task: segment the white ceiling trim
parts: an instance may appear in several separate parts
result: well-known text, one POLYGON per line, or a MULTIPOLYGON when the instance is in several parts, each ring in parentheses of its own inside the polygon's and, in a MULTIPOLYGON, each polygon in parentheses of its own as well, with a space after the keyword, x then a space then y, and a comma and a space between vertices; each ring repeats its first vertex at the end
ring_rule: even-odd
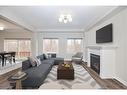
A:
POLYGON ((52 32, 50 31, 55 32, 55 31, 58 32, 62 31, 63 33, 63 31, 68 32, 68 31, 71 32, 80 32, 87 31, 95 26, 99 23, 104 19, 107 17, 108 17, 108 18, 112 16, 111 14, 117 14, 112 11, 114 11, 120 8, 120 7, 115 6, 117 7, 113 8, 109 11, 99 18, 93 21, 91 21, 91 23, 87 25, 87 28, 85 29, 86 28, 82 29, 35 29, 35 28, 31 26, 26 23, 25 24, 25 20, 24 22, 21 18, 17 18, 19 17, 13 14, 7 10, 6 9, 0 10, 0 15, 10 20, 11 21, 15 22, 16 24, 21 26, 25 28, 34 32, 48 32, 46 31, 52 32))
POLYGON ((102 20, 104 17, 108 16, 111 12, 117 8, 119 7, 114 7, 116 8, 113 8, 109 11, 99 18, 95 20, 90 22, 88 26, 87 24, 87 28, 84 30, 87 31, 88 30, 98 22, 102 20))
POLYGON ((27 30, 34 31, 34 28, 27 24, 22 20, 21 20, 17 17, 15 17, 17 16, 13 14, 6 10, 0 10, 0 16, 4 18, 17 25, 27 30))
POLYGON ((34 31, 39 32, 49 32, 47 31, 52 32, 84 32, 84 29, 42 29, 44 30, 40 29, 41 30, 38 29, 34 31))
POLYGON ((86 29, 84 29, 86 33, 88 31, 99 24, 103 22, 112 17, 118 13, 122 10, 124 10, 126 7, 127 9, 127 7, 122 6, 118 6, 114 8, 108 12, 103 16, 101 17, 97 20, 88 25, 86 29))

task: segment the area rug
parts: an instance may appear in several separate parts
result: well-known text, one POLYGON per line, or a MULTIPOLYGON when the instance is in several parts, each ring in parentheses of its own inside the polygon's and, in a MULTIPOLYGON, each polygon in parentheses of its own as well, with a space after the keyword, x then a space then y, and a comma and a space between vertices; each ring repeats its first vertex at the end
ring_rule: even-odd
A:
POLYGON ((40 87, 40 89, 46 89, 44 88, 49 89, 47 88, 53 89, 59 87, 58 89, 75 89, 73 88, 78 89, 83 89, 84 87, 88 89, 92 89, 90 88, 96 89, 100 89, 101 87, 90 75, 81 65, 73 63, 72 66, 73 64, 75 75, 74 74, 75 78, 74 80, 66 80, 60 79, 62 80, 57 80, 57 67, 58 67, 57 65, 53 66, 52 70, 50 72, 44 82, 40 87))

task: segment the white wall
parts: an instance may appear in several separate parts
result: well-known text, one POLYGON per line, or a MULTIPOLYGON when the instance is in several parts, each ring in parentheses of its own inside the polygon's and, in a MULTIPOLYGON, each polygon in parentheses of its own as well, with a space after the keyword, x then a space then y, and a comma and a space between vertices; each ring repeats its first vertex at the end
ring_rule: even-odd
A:
POLYGON ((125 84, 127 85, 127 9, 126 9, 122 11, 116 15, 109 19, 101 23, 100 25, 96 26, 87 32, 85 32, 85 36, 86 46, 92 45, 93 47, 93 45, 106 46, 117 46, 118 48, 116 50, 115 68, 115 78, 119 80, 125 84), (110 23, 113 23, 113 41, 112 43, 100 44, 96 44, 96 30, 97 30, 102 27, 110 23))
POLYGON ((67 38, 83 38, 83 33, 67 33, 61 32, 63 33, 56 33, 54 32, 50 33, 52 32, 48 33, 44 32, 46 33, 38 33, 38 39, 39 37, 38 44, 38 54, 41 54, 43 51, 42 52, 43 48, 43 40, 42 42, 43 38, 58 38, 59 40, 59 51, 57 56, 62 57, 68 59, 70 59, 73 54, 68 54, 67 51, 67 38))
MULTIPOLYGON (((67 33, 61 32, 63 33, 57 33, 53 32, 47 33, 46 32, 42 33, 33 32, 23 31, 7 32, 2 31, 1 33, 0 31, 0 51, 3 51, 4 49, 4 39, 7 38, 31 38, 31 42, 32 46, 31 44, 32 48, 31 46, 32 52, 32 56, 36 56, 43 53, 43 38, 58 38, 59 40, 59 51, 57 56, 62 57, 68 59, 70 59, 73 54, 68 54, 67 51, 67 47, 66 49, 67 45, 67 38, 83 38, 83 33, 67 33)), ((83 44, 82 49, 84 46, 84 38, 83 40, 83 44)))
POLYGON ((42 42, 43 38, 58 38, 59 40, 59 49, 58 56, 68 59, 70 59, 71 58, 73 54, 68 54, 67 51, 67 38, 83 38, 83 33, 67 33, 61 32, 63 33, 56 33, 54 32, 50 33, 52 32, 48 33, 44 32, 45 33, 38 33, 38 39, 39 37, 38 46, 38 54, 40 54, 44 51, 42 51, 43 47, 43 40, 42 42))
POLYGON ((35 45, 35 41, 37 41, 33 38, 35 37, 34 33, 33 33, 29 31, 26 31, 18 30, 14 32, 10 31, 12 32, 2 31, 0 31, 0 51, 4 51, 4 39, 7 38, 30 38, 32 42, 32 48, 31 46, 32 52, 32 54, 35 55, 35 47, 36 49, 35 45))

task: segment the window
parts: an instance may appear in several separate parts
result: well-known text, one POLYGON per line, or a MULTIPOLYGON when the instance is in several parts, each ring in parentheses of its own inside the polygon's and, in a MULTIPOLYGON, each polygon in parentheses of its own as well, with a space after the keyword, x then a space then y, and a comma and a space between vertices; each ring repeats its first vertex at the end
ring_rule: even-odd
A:
POLYGON ((46 53, 58 53, 58 39, 54 38, 48 38, 50 39, 47 38, 45 39, 43 39, 43 52, 46 53))
POLYGON ((25 58, 31 55, 31 40, 29 39, 5 39, 4 42, 4 51, 15 51, 16 53, 16 58, 21 59, 25 58))
POLYGON ((71 38, 67 40, 67 52, 70 53, 81 52, 82 50, 82 39, 80 38, 71 38))

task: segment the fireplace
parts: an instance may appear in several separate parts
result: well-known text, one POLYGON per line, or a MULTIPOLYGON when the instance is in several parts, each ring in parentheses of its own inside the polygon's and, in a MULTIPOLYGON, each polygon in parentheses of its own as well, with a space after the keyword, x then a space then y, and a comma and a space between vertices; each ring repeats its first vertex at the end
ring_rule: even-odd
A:
POLYGON ((100 74, 100 57, 101 56, 90 53, 90 66, 93 70, 99 74, 100 74))

